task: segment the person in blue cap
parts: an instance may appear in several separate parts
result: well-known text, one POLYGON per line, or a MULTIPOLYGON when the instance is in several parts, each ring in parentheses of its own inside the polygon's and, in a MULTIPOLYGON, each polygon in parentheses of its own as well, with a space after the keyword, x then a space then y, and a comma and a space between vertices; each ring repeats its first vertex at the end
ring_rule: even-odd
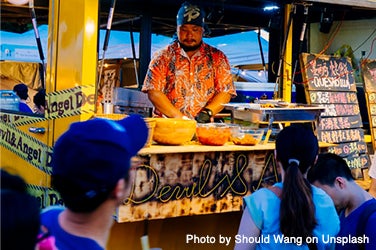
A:
POLYGON ((60 250, 88 249, 93 250, 102 250, 106 247, 113 221, 113 216, 118 206, 122 204, 127 195, 128 175, 131 160, 146 143, 148 135, 148 128, 143 118, 138 115, 131 115, 121 120, 117 121, 101 118, 97 118, 82 122, 73 123, 66 132, 59 137, 54 147, 52 158, 52 169, 51 184, 60 194, 65 206, 52 206, 44 210, 41 215, 41 222, 48 232, 55 237, 56 247, 60 250))
POLYGON ((228 59, 222 51, 203 42, 203 35, 208 29, 205 23, 205 12, 203 8, 198 5, 192 4, 188 2, 184 2, 179 10, 177 14, 177 39, 173 42, 155 54, 150 63, 149 68, 143 86, 142 91, 148 94, 149 99, 155 107, 156 115, 162 117, 193 119, 200 123, 206 123, 213 120, 213 116, 219 112, 225 107, 222 105, 228 103, 236 94, 235 88, 233 82, 230 65, 228 59))

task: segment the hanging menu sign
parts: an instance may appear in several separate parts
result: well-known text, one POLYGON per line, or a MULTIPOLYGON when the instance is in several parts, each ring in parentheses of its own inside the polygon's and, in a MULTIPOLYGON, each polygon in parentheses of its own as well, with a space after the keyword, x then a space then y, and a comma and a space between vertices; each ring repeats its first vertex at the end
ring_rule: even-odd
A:
POLYGON ((343 57, 341 58, 332 56, 311 54, 304 53, 300 56, 307 103, 324 106, 327 109, 321 115, 321 119, 318 128, 318 138, 320 141, 337 144, 337 146, 330 147, 329 151, 337 154, 345 159, 356 177, 362 177, 362 168, 367 168, 370 164, 366 144, 364 141, 364 135, 358 101, 356 93, 356 88, 350 59, 343 57))
POLYGON ((376 60, 367 60, 362 62, 362 74, 364 81, 364 88, 365 92, 368 111, 370 129, 371 131, 373 149, 376 149, 376 60))

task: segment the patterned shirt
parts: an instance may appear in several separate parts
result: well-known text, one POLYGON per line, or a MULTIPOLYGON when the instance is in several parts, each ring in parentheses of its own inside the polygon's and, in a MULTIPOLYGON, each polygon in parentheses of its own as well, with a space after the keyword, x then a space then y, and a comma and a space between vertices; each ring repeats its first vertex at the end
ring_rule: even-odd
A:
POLYGON ((194 118, 218 92, 227 92, 235 97, 236 93, 232 78, 230 65, 228 60, 223 52, 207 44, 203 43, 198 51, 190 59, 177 41, 174 42, 155 54, 150 63, 149 67, 142 90, 144 92, 151 90, 157 90, 163 92, 175 107, 182 113, 190 118, 194 118))

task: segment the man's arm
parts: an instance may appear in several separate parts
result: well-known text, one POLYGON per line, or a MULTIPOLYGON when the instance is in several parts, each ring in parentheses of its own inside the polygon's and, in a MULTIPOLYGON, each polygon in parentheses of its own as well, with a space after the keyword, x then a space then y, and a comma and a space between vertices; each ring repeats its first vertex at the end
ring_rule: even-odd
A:
POLYGON ((213 112, 213 116, 214 115, 220 112, 224 108, 223 104, 227 104, 231 99, 232 95, 226 92, 220 92, 213 97, 212 101, 205 106, 205 108, 209 109, 213 112))
POLYGON ((231 98, 231 94, 230 94, 226 92, 220 92, 214 96, 211 102, 207 104, 204 108, 202 108, 200 112, 196 115, 195 120, 200 123, 203 123, 214 122, 214 115, 220 112, 224 107, 225 106, 221 105, 229 102, 231 98))
POLYGON ((184 114, 183 114, 172 104, 164 93, 160 91, 156 90, 148 90, 148 97, 149 99, 153 104, 155 108, 166 116, 170 118, 183 118, 184 114))

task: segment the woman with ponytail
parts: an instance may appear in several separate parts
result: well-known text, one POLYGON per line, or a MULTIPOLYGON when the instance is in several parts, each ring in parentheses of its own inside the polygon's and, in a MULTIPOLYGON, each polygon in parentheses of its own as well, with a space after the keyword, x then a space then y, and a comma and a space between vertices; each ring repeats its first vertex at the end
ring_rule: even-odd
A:
POLYGON ((311 185, 306 178, 308 169, 316 162, 319 149, 317 139, 311 128, 301 124, 295 124, 283 129, 278 135, 276 140, 275 157, 277 166, 281 171, 282 182, 277 183, 269 188, 262 188, 242 200, 244 209, 238 232, 235 238, 235 250, 250 249, 286 249, 290 250, 297 249, 334 249, 334 244, 328 242, 330 238, 336 236, 339 230, 339 219, 331 198, 322 190, 311 185))

